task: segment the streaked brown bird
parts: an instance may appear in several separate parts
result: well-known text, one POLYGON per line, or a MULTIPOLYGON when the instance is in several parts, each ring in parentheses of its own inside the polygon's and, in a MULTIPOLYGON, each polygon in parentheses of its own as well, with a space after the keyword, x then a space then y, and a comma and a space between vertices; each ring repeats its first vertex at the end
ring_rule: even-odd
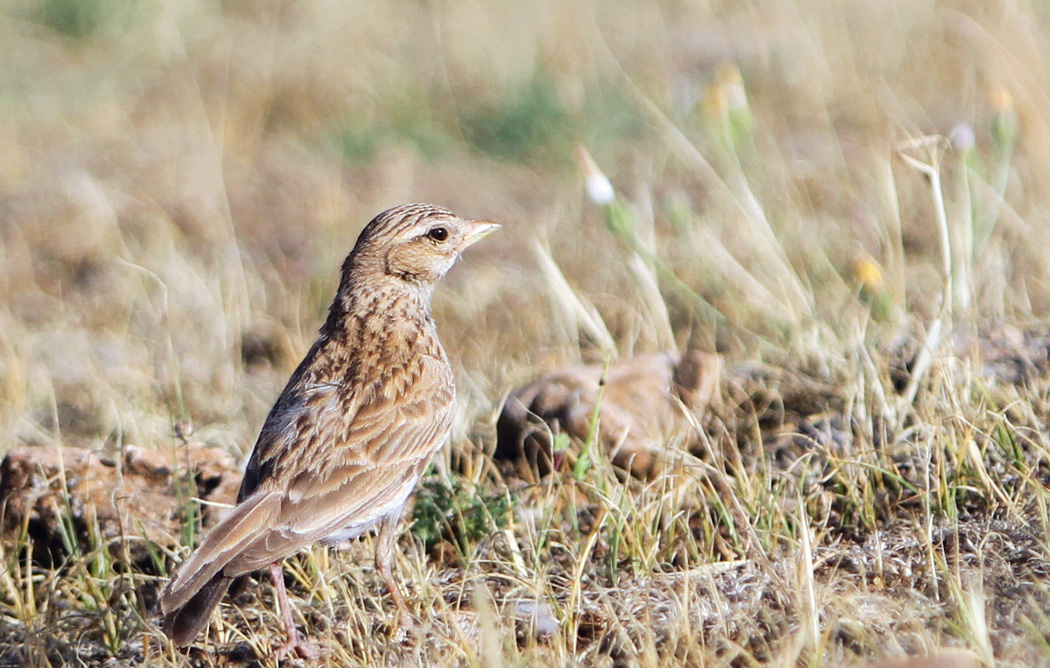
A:
POLYGON ((285 589, 281 560, 314 543, 334 544, 354 538, 378 525, 375 562, 401 617, 407 610, 391 570, 397 525, 404 506, 422 472, 449 435, 456 407, 453 374, 429 311, 432 291, 463 250, 499 227, 497 223, 461 219, 441 207, 411 203, 382 212, 365 227, 343 265, 340 285, 318 338, 291 377, 265 421, 249 461, 236 505, 175 572, 160 596, 163 631, 179 646, 192 643, 235 578, 269 567, 288 638, 276 652, 278 660, 293 650, 310 657, 317 652, 301 639, 293 621, 285 589))

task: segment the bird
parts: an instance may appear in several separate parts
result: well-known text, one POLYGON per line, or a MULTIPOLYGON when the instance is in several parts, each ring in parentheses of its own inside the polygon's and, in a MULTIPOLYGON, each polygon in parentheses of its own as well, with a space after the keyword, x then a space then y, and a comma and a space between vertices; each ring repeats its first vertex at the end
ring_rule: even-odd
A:
POLYGON ((288 639, 275 653, 278 662, 293 650, 305 658, 316 658, 318 652, 300 636, 292 618, 284 582, 282 560, 316 543, 331 545, 350 540, 378 527, 374 564, 389 590, 400 622, 408 612, 392 570, 399 518, 409 497, 432 457, 448 439, 457 407, 453 371, 438 337, 429 302, 436 284, 454 264, 461 252, 501 226, 491 221, 462 219, 444 208, 427 204, 407 204, 383 211, 366 225, 343 263, 338 289, 314 344, 292 374, 264 422, 248 462, 236 505, 204 538, 196 550, 177 567, 158 598, 163 632, 178 646, 192 645, 234 579, 269 568, 288 639))

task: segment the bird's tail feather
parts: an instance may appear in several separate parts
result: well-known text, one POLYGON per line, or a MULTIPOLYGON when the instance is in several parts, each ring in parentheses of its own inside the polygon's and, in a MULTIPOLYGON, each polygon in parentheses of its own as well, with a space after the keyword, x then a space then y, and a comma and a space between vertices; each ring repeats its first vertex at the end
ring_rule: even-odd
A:
POLYGON ((246 500, 234 508, 234 512, 213 528, 195 552, 179 566, 162 592, 159 603, 163 618, 162 629, 179 645, 189 644, 204 625, 210 614, 228 588, 232 578, 240 573, 225 572, 228 565, 256 540, 271 523, 280 501, 276 494, 268 494, 246 500))
POLYGON ((190 645, 207 622, 212 611, 219 602, 229 587, 233 579, 222 575, 216 575, 206 583, 184 604, 164 614, 162 628, 165 634, 178 646, 190 645))

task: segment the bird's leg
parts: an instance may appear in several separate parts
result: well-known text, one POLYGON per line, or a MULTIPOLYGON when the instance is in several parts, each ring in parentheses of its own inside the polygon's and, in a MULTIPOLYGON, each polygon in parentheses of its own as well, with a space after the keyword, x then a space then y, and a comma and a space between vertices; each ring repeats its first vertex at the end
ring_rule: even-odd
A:
POLYGON ((397 610, 395 627, 401 628, 402 623, 408 623, 410 619, 408 610, 401 593, 400 588, 393 576, 392 569, 392 563, 396 538, 396 528, 400 517, 396 513, 384 518, 380 525, 376 547, 375 565, 386 584, 397 610))
POLYGON ((301 638, 293 620, 291 609, 284 582, 283 568, 280 561, 270 564, 270 574, 276 591, 287 638, 286 642, 276 650, 275 655, 278 663, 290 652, 294 650, 302 657, 309 660, 319 657, 319 652, 301 638))

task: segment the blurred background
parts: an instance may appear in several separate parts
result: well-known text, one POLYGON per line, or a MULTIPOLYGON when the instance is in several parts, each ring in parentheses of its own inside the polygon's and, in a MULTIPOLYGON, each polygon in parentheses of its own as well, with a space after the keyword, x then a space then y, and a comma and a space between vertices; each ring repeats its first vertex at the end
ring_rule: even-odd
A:
POLYGON ((0 14, 0 446, 64 443, 98 448, 171 443, 173 422, 189 419, 202 439, 246 454, 273 399, 314 336, 336 286, 338 267, 363 225, 382 208, 413 200, 445 205, 463 216, 501 221, 505 230, 471 250, 436 294, 435 310, 442 336, 459 369, 463 410, 471 417, 490 413, 510 386, 558 364, 689 346, 721 352, 733 360, 788 358, 830 368, 857 343, 887 346, 919 335, 947 303, 968 323, 1026 322, 1045 315, 1049 297, 1047 255, 1050 178, 1050 5, 1020 0, 880 0, 533 2, 490 0, 137 2, 132 0, 8 0, 0 14), (591 201, 584 184, 603 185, 598 169, 615 189, 615 199, 591 201))

